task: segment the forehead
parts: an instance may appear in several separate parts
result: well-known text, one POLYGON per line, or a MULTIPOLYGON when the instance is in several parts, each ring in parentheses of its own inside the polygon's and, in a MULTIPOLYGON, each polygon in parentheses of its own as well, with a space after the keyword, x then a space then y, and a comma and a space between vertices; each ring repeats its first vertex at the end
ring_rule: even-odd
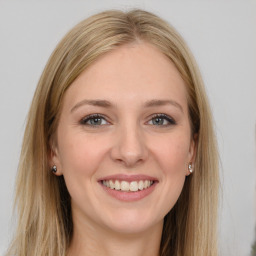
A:
POLYGON ((65 101, 69 103, 85 99, 104 99, 121 103, 131 103, 135 104, 139 102, 147 101, 153 99, 174 99, 180 102, 180 104, 187 105, 186 94, 186 86, 175 65, 163 54, 155 47, 148 43, 142 42, 124 45, 104 55, 97 60, 82 73, 71 85, 67 91, 65 97, 65 101))

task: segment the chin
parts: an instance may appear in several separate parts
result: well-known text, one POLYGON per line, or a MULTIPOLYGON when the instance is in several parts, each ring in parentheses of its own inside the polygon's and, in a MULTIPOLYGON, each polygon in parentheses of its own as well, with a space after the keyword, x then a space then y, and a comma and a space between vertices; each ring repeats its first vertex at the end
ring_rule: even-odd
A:
POLYGON ((153 216, 148 216, 140 212, 136 211, 137 212, 130 211, 125 213, 121 210, 119 214, 112 214, 109 219, 109 223, 106 223, 106 217, 104 220, 106 226, 113 231, 117 233, 127 234, 133 234, 146 232, 155 226, 160 224, 163 222, 163 218, 158 220, 153 216))

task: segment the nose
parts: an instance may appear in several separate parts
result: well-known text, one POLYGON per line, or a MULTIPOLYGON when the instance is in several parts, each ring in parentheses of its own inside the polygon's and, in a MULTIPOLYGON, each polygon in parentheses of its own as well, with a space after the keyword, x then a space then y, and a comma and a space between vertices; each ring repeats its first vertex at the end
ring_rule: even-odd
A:
POLYGON ((121 163, 127 167, 133 167, 140 163, 144 162, 148 156, 148 152, 144 137, 141 130, 135 125, 127 125, 123 127, 120 127, 115 135, 113 146, 111 150, 111 156, 114 161, 121 163))

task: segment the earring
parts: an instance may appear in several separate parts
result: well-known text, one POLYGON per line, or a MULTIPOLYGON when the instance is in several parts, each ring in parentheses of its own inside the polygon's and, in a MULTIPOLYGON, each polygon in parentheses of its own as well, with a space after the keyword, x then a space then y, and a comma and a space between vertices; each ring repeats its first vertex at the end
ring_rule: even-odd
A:
POLYGON ((188 168, 190 173, 193 173, 193 170, 192 163, 189 163, 188 168))
POLYGON ((55 173, 53 174, 57 173, 57 169, 56 165, 53 165, 51 169, 52 173, 55 173))

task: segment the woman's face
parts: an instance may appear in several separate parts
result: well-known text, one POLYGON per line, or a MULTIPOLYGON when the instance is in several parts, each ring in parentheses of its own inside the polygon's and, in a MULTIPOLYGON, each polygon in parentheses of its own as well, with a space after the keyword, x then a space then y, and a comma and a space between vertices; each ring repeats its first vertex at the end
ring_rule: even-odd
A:
POLYGON ((78 222, 109 230, 126 233, 141 232, 161 224, 165 215, 172 209, 182 190, 185 178, 189 174, 188 167, 189 162, 193 159, 195 148, 194 142, 191 136, 185 85, 179 73, 172 62, 155 48, 149 44, 143 43, 135 43, 120 47, 100 58, 77 78, 69 88, 65 95, 57 132, 57 142, 53 149, 52 163, 57 165, 59 175, 64 175, 67 187, 71 197, 74 226, 78 222))

